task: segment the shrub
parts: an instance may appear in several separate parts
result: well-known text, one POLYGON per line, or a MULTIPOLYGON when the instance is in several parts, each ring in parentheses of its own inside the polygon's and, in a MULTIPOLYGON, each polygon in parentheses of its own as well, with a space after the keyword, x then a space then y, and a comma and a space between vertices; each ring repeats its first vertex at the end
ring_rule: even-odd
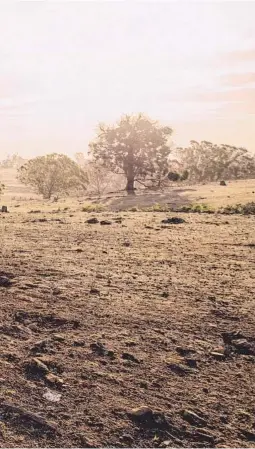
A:
POLYGON ((90 203, 86 203, 82 208, 82 212, 102 212, 106 209, 104 205, 100 203, 94 203, 96 204, 90 203))
POLYGON ((234 214, 251 215, 255 215, 255 202, 250 202, 246 204, 243 204, 229 205, 220 209, 219 212, 223 214, 234 214))

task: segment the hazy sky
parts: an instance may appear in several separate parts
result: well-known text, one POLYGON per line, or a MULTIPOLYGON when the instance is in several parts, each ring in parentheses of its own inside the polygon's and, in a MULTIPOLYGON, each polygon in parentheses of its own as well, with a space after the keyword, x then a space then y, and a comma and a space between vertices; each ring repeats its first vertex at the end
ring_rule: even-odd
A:
POLYGON ((30 156, 55 151, 72 154, 77 151, 86 151, 88 142, 94 135, 98 121, 113 122, 123 113, 143 112, 175 128, 174 139, 178 144, 186 144, 191 139, 202 139, 245 146, 250 150, 255 151, 255 2, 208 1, 192 2, 132 2, 111 2, 60 2, 40 1, 0 3, 0 156, 16 151, 25 156, 30 156))

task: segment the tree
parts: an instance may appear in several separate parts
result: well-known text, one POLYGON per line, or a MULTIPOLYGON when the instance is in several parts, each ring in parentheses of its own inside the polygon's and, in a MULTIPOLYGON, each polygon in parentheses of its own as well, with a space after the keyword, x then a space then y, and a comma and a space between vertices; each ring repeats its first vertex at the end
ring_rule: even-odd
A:
POLYGON ((0 183, 0 196, 2 194, 5 188, 5 185, 1 183, 1 180, 0 183))
POLYGON ((79 167, 77 163, 66 156, 62 154, 53 153, 45 156, 35 158, 30 160, 18 170, 18 178, 21 182, 34 188, 36 192, 42 195, 46 199, 50 199, 52 195, 67 194, 74 190, 81 188, 85 190, 88 182, 87 174, 79 167))
POLYGON ((232 179, 254 177, 255 175, 255 158, 244 148, 224 144, 220 145, 205 141, 198 142, 193 140, 187 148, 177 148, 176 153, 180 169, 189 171, 189 179, 194 182, 206 182, 217 181, 223 179, 232 179))
POLYGON ((113 172, 99 162, 97 162, 86 157, 86 155, 82 153, 76 153, 75 158, 79 166, 87 173, 88 179, 88 191, 99 196, 111 191, 115 191, 123 189, 123 181, 124 177, 113 172))
POLYGON ((6 159, 2 160, 0 163, 0 167, 3 168, 15 168, 17 169, 21 167, 26 161, 25 159, 18 155, 18 153, 14 153, 16 154, 8 155, 6 159))
POLYGON ((171 149, 169 142, 169 138, 172 133, 172 128, 161 126, 158 122, 154 121, 142 114, 130 116, 128 115, 123 116, 115 125, 111 126, 100 124, 96 139, 89 144, 90 152, 96 161, 113 172, 124 175, 126 179, 126 189, 128 193, 134 193, 135 186, 135 182, 145 182, 149 180, 154 183, 159 182, 159 173, 168 173, 168 159, 171 149))

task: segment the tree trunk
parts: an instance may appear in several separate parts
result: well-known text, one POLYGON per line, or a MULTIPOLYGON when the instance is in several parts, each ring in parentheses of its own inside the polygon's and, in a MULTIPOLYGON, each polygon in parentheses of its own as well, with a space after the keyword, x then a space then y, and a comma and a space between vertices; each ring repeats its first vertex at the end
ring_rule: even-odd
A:
POLYGON ((127 179, 127 181, 126 190, 128 194, 133 194, 134 196, 135 192, 134 185, 135 180, 134 182, 134 177, 131 177, 127 179))

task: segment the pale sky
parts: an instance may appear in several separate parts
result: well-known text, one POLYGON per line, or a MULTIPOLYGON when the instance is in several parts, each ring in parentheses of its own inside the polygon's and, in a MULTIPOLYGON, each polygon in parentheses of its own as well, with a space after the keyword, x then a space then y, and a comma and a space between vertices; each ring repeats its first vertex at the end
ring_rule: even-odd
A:
POLYGON ((0 156, 15 152, 27 157, 55 151, 71 155, 78 151, 86 151, 88 142, 95 134, 95 129, 99 121, 112 123, 124 113, 143 112, 175 128, 173 139, 177 144, 185 145, 192 139, 242 145, 255 152, 255 2, 235 1, 203 1, 135 2, 130 0, 113 2, 74 2, 26 1, 0 3, 0 156))

